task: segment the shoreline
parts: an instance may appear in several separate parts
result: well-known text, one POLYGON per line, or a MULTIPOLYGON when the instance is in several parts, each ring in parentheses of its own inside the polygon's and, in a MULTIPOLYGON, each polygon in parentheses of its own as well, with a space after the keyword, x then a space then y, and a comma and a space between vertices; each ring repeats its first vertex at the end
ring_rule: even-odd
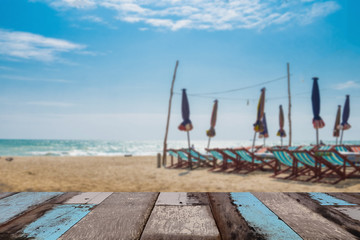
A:
POLYGON ((37 191, 61 191, 65 192, 78 191, 84 192, 88 191, 99 192, 107 191, 112 192, 360 192, 360 179, 348 179, 335 185, 320 183, 313 183, 271 178, 272 172, 256 171, 246 175, 242 174, 220 173, 209 172, 207 168, 193 170, 183 169, 173 169, 157 168, 157 156, 134 156, 130 157, 120 156, 86 156, 82 157, 76 156, 63 157, 57 156, 33 156, 29 157, 7 156, 0 156, 0 192, 37 191), (9 157, 14 159, 10 162, 4 159, 9 157))

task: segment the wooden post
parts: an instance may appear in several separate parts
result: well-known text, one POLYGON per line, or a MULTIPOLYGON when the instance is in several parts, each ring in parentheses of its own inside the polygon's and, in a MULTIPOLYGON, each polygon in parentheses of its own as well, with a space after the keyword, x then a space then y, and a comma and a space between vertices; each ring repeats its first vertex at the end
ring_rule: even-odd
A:
POLYGON ((191 153, 190 138, 189 131, 185 131, 187 132, 188 148, 189 149, 188 151, 188 155, 189 167, 191 171, 192 169, 192 162, 191 153))
POLYGON ((159 152, 157 155, 157 168, 160 168, 161 166, 161 155, 159 152))
POLYGON ((293 145, 292 144, 292 133, 291 116, 291 99, 290 82, 290 66, 288 62, 287 65, 287 72, 288 88, 288 97, 289 101, 288 106, 288 114, 289 130, 289 146, 293 145))
POLYGON ((166 165, 166 158, 167 144, 167 140, 169 125, 171 109, 172 98, 173 94, 174 83, 176 78, 176 74, 179 62, 177 59, 173 76, 172 83, 170 91, 169 105, 168 110, 167 122, 165 136, 164 140, 163 153, 163 165, 166 165))

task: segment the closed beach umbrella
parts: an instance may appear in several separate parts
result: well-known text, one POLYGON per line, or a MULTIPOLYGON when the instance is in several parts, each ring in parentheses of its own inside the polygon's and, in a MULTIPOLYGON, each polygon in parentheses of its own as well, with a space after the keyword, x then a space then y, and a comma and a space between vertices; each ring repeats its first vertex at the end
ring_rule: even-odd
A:
POLYGON ((182 115, 183 121, 179 126, 178 128, 179 130, 188 132, 192 130, 193 128, 192 124, 190 120, 190 113, 189 104, 186 92, 186 89, 183 89, 182 92, 182 106, 181 104, 182 110, 182 115))
MULTIPOLYGON (((182 103, 181 105, 183 122, 179 125, 178 129, 182 131, 187 131, 188 147, 190 151, 190 139, 189 130, 190 132, 193 128, 192 124, 190 120, 190 111, 189 104, 186 92, 186 89, 183 89, 182 92, 182 103)), ((192 167, 192 162, 190 156, 190 152, 189 155, 189 160, 190 170, 192 167)))
POLYGON ((260 99, 259 100, 257 110, 257 117, 256 121, 254 125, 254 129, 255 133, 258 132, 262 132, 264 127, 263 124, 262 119, 264 114, 265 98, 265 88, 262 88, 261 91, 260 99))
POLYGON ((264 138, 264 147, 265 145, 265 139, 269 137, 268 132, 267 124, 266 120, 266 116, 264 112, 262 122, 263 126, 263 130, 261 133, 260 131, 259 138, 264 138))
POLYGON ((312 97, 311 95, 313 114, 314 115, 313 122, 313 126, 316 130, 316 141, 317 145, 319 144, 318 133, 318 129, 321 128, 322 128, 326 125, 320 116, 320 95, 318 83, 318 78, 314 76, 313 80, 312 97))
POLYGON ((210 139, 216 135, 215 131, 215 127, 217 118, 218 100, 215 100, 214 103, 211 118, 210 125, 210 129, 206 131, 207 136, 209 137, 208 141, 208 145, 207 148, 209 148, 210 144, 210 139))
POLYGON ((257 117, 256 121, 253 126, 254 126, 254 132, 255 130, 253 141, 252 151, 253 149, 255 144, 256 134, 257 132, 261 132, 264 131, 264 126, 262 120, 264 115, 265 97, 265 88, 262 88, 261 91, 260 99, 259 100, 257 110, 257 117))
POLYGON ((338 105, 338 108, 335 121, 333 132, 333 135, 336 139, 336 146, 338 143, 338 138, 340 135, 340 125, 341 109, 341 105, 338 105))
POLYGON ((284 129, 284 115, 282 105, 280 105, 279 108, 279 124, 280 128, 277 133, 277 136, 280 136, 281 140, 281 147, 283 143, 282 138, 285 137, 286 137, 286 133, 284 129))
POLYGON ((350 104, 349 95, 346 95, 346 98, 343 110, 342 119, 342 121, 340 127, 342 131, 341 130, 341 135, 340 144, 342 144, 343 135, 343 131, 351 128, 351 126, 348 122, 349 117, 350 113, 350 104))

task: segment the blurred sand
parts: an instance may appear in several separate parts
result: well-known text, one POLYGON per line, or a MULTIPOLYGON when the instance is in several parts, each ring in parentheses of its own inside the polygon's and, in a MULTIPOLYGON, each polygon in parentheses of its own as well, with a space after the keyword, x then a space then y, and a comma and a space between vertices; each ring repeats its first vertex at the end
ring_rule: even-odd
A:
POLYGON ((38 156, 34 157, 15 157, 12 162, 5 161, 5 157, 0 157, 0 192, 13 191, 106 191, 115 191, 119 192, 134 191, 138 192, 149 191, 224 192, 242 192, 246 191, 259 192, 291 192, 328 192, 332 191, 345 192, 360 192, 360 179, 352 179, 340 182, 336 185, 308 183, 270 178, 271 173, 258 171, 245 175, 237 174, 215 173, 210 172, 206 169, 197 169, 190 172, 186 169, 172 169, 156 168, 156 156, 128 157, 59 157, 38 156))

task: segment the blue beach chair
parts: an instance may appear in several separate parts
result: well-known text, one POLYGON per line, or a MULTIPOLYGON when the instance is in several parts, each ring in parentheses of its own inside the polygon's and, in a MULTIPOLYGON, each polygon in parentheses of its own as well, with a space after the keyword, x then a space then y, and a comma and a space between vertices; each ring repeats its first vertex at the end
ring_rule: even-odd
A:
POLYGON ((300 162, 305 165, 309 168, 314 172, 315 172, 315 181, 318 182, 325 178, 326 177, 334 177, 338 179, 333 182, 329 182, 334 184, 342 180, 343 176, 343 175, 339 169, 335 167, 331 164, 318 156, 313 152, 305 150, 303 151, 297 150, 292 152, 293 156, 300 162))
MULTIPOLYGON (((305 181, 309 181, 317 176, 316 173, 316 169, 315 167, 306 165, 298 161, 296 157, 294 156, 290 150, 282 149, 284 150, 274 149, 270 149, 270 150, 278 161, 280 166, 285 166, 285 169, 279 170, 281 171, 276 170, 274 173, 273 177, 275 177, 279 175, 280 174, 290 171, 290 173, 288 176, 281 178, 284 179, 292 179, 299 180, 298 178, 301 176, 307 176, 309 177, 305 179, 305 181)), ((289 148, 292 149, 294 148, 289 148)))
POLYGON ((275 158, 269 159, 271 158, 264 158, 256 156, 255 153, 250 152, 248 149, 244 148, 241 148, 237 149, 227 149, 237 156, 239 160, 244 162, 246 163, 242 165, 242 169, 241 170, 243 169, 248 170, 244 173, 248 173, 259 169, 264 170, 264 167, 268 167, 274 171, 278 168, 278 164, 275 158))
POLYGON ((208 152, 213 156, 213 168, 209 170, 211 171, 215 171, 215 172, 224 171, 230 168, 238 166, 237 165, 238 159, 237 161, 236 157, 237 156, 232 153, 228 151, 230 150, 224 149, 215 148, 213 149, 204 149, 208 152), (214 170, 217 168, 221 168, 220 169, 216 171, 214 170), (217 164, 218 159, 220 162, 220 164, 217 164))
POLYGON ((174 168, 179 168, 188 167, 189 165, 189 156, 191 159, 192 163, 197 164, 197 159, 193 158, 187 151, 187 149, 168 149, 167 151, 171 157, 172 164, 171 167, 174 168), (173 158, 176 157, 177 159, 177 164, 174 165, 173 162, 173 158))
POLYGON ((320 150, 316 151, 316 155, 320 158, 325 162, 331 166, 332 172, 333 172, 339 173, 338 172, 342 173, 337 175, 341 175, 340 179, 334 182, 334 184, 340 181, 355 175, 355 173, 360 173, 360 165, 357 163, 355 163, 350 160, 344 155, 343 155, 336 150, 335 149, 331 150, 320 150))
POLYGON ((193 158, 198 163, 198 167, 212 167, 213 157, 208 155, 204 155, 193 149, 184 149, 186 153, 190 153, 192 159, 193 158))

